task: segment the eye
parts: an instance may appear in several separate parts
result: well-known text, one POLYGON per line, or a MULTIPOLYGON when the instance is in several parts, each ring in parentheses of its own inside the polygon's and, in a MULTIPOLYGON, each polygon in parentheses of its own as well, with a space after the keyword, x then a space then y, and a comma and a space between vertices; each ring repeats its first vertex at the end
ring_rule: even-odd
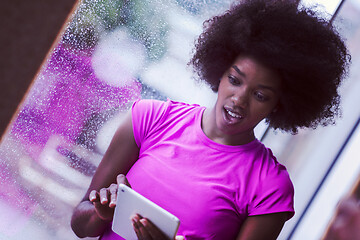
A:
POLYGON ((259 101, 262 102, 269 100, 268 99, 268 97, 261 92, 257 91, 254 93, 255 98, 259 101))
POLYGON ((232 75, 228 75, 229 82, 233 85, 240 85, 241 84, 240 80, 232 75))

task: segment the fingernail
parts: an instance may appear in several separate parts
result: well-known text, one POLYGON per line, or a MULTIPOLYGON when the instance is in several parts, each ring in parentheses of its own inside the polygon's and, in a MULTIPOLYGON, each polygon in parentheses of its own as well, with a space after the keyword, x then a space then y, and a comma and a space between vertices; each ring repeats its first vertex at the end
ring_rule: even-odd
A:
POLYGON ((131 217, 132 221, 136 222, 135 223, 139 222, 139 217, 136 215, 132 215, 131 217))
POLYGON ((136 222, 134 222, 136 221, 132 219, 132 224, 135 229, 138 229, 138 226, 136 222))
POLYGON ((140 222, 145 226, 147 225, 147 223, 146 219, 142 218, 141 220, 140 218, 140 222))

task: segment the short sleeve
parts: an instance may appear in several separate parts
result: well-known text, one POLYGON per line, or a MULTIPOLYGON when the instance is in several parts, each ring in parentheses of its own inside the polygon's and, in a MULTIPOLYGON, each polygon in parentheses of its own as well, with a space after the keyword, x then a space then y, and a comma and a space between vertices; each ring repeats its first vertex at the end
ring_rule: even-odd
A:
POLYGON ((250 216, 266 214, 282 212, 289 212, 288 220, 294 215, 294 188, 287 171, 285 167, 279 164, 278 169, 265 177, 261 182, 252 201, 249 211, 250 216))
POLYGON ((145 138, 151 134, 158 127, 165 115, 168 109, 169 101, 165 102, 157 100, 143 99, 145 100, 140 100, 135 102, 132 106, 132 122, 135 141, 138 147, 141 147, 141 144, 145 138))

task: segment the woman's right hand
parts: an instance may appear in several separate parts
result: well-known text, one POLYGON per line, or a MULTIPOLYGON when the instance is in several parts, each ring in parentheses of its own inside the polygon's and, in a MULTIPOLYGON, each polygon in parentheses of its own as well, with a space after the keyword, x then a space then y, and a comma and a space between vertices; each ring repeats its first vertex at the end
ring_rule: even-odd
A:
POLYGON ((139 157, 139 148, 136 144, 133 131, 131 111, 129 111, 126 115, 116 131, 107 150, 98 166, 87 191, 83 199, 74 209, 71 221, 71 226, 75 234, 80 238, 89 237, 97 237, 104 233, 109 227, 109 222, 113 219, 114 209, 116 202, 117 189, 119 183, 124 183, 129 186, 125 176, 119 173, 127 173, 139 157))
POLYGON ((112 183, 109 187, 100 189, 99 191, 93 190, 90 192, 89 197, 90 202, 92 202, 95 208, 95 210, 100 219, 101 219, 105 221, 110 221, 113 219, 114 209, 116 205, 117 192, 119 184, 121 183, 131 187, 129 183, 124 174, 119 174, 117 177, 117 183, 112 183))

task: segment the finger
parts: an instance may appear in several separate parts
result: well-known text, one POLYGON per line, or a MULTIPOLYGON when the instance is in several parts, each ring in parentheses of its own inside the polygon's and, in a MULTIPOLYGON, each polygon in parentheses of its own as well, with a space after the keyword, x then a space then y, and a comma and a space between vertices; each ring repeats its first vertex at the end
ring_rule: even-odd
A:
POLYGON ((164 239, 168 239, 165 234, 148 219, 147 218, 143 218, 140 214, 136 214, 134 217, 134 218, 137 222, 139 229, 140 232, 143 239, 158 239, 156 240, 164 239))
POLYGON ((99 197, 100 199, 100 203, 104 205, 108 203, 108 192, 107 188, 104 188, 100 189, 100 193, 99 191, 100 195, 99 197))
POLYGON ((95 202, 95 201, 99 200, 99 196, 96 190, 92 190, 89 195, 89 199, 91 202, 95 202))
MULTIPOLYGON (((151 238, 148 239, 159 239, 157 240, 164 239, 168 239, 168 237, 157 227, 149 220, 145 218, 142 218, 139 220, 142 225, 146 230, 147 236, 151 238)), ((141 231, 141 226, 140 229, 141 231)))
POLYGON ((142 240, 143 238, 143 237, 140 231, 139 221, 139 217, 135 215, 136 216, 133 216, 131 220, 132 220, 132 222, 133 228, 137 236, 138 240, 142 240))
POLYGON ((103 206, 100 202, 96 201, 97 202, 93 202, 93 204, 97 210, 98 209, 103 208, 103 206))
POLYGON ((124 174, 119 174, 117 177, 117 184, 119 185, 121 183, 126 185, 131 188, 131 186, 126 177, 124 174))
POLYGON ((116 205, 117 192, 118 186, 117 184, 111 184, 109 188, 110 197, 109 195, 110 202, 109 205, 110 208, 114 208, 116 205))
POLYGON ((144 218, 140 219, 137 223, 138 223, 140 234, 141 232, 142 239, 146 240, 157 239, 162 239, 160 238, 155 236, 155 238, 153 238, 151 234, 150 234, 148 221, 145 219, 144 218))

